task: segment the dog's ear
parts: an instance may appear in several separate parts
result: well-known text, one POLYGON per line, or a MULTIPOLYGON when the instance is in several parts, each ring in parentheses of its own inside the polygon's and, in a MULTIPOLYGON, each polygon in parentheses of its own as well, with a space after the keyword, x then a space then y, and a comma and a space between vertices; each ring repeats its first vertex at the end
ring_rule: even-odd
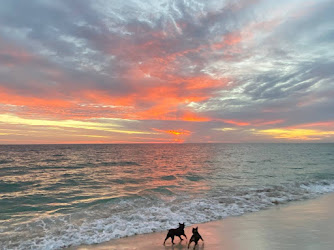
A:
POLYGON ((198 226, 196 228, 198 231, 198 226))

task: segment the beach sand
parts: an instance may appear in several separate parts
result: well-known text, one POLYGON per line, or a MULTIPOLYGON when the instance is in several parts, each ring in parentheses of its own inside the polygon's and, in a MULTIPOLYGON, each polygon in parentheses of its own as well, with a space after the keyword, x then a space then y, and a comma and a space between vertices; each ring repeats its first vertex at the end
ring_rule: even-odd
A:
MULTIPOLYGON (((203 236, 204 242, 200 241, 196 249, 207 250, 234 250, 291 249, 296 250, 301 249, 334 250, 334 194, 329 194, 313 200, 294 202, 284 205, 279 205, 269 209, 236 217, 230 217, 223 220, 189 226, 186 225, 185 233, 190 240, 192 226, 199 226, 199 233, 203 236)), ((177 238, 173 241, 177 244, 172 245, 170 239, 167 241, 165 246, 162 245, 167 232, 163 232, 147 234, 112 240, 105 243, 93 245, 85 245, 69 248, 83 250, 88 249, 109 250, 133 250, 137 249, 154 250, 187 249, 187 240, 181 241, 177 238)), ((193 242, 190 248, 193 249, 193 242)))

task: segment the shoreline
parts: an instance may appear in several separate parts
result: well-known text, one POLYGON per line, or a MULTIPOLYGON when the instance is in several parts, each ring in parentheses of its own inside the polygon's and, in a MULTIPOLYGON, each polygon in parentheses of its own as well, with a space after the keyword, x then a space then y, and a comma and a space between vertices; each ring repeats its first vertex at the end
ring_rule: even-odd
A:
MULTIPOLYGON (((192 227, 199 226, 199 232, 202 236, 205 242, 199 241, 197 249, 218 250, 234 250, 238 249, 242 250, 257 249, 319 249, 328 250, 333 249, 334 243, 334 209, 334 193, 325 194, 317 198, 303 201, 295 201, 287 204, 279 205, 263 210, 234 217, 228 217, 221 220, 191 225, 186 225, 185 232, 189 241, 191 234, 192 227)), ((168 231, 164 231, 121 238, 102 243, 90 245, 73 246, 65 249, 76 250, 88 250, 92 249, 103 250, 109 249, 113 250, 120 249, 135 250, 146 249, 148 250, 187 249, 188 241, 184 240, 180 242, 178 237, 174 239, 175 245, 172 245, 170 239, 167 240, 165 246, 162 244, 168 231)), ((192 250, 194 242, 190 248, 192 250)))

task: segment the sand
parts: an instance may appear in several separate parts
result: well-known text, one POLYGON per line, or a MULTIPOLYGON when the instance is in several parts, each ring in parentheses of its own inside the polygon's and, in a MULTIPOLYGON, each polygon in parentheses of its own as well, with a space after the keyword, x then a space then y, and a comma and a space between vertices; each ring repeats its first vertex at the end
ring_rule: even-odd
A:
MULTIPOLYGON (((301 249, 334 250, 334 194, 329 194, 313 200, 294 202, 284 205, 279 205, 269 209, 240 216, 227 218, 223 220, 189 226, 186 227, 185 232, 189 239, 191 236, 191 230, 192 226, 199 226, 199 233, 203 236, 204 242, 200 241, 196 249, 215 250, 258 250, 291 249, 296 250, 301 249)), ((83 250, 88 249, 109 250, 120 250, 125 249, 130 250, 148 250, 187 249, 187 240, 181 241, 177 238, 173 241, 176 243, 173 247, 169 239, 164 247, 162 244, 167 232, 163 232, 147 234, 112 240, 105 243, 93 245, 84 245, 77 247, 69 248, 83 250)))

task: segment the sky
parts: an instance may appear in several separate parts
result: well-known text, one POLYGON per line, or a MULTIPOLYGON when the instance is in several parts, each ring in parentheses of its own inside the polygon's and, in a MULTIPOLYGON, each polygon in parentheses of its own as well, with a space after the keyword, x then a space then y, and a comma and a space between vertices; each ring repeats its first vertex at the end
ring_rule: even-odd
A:
POLYGON ((0 144, 89 143, 179 143, 308 142, 334 142, 334 0, 122 0, 36 0, 32 1, 2 0, 0 4, 0 144))

